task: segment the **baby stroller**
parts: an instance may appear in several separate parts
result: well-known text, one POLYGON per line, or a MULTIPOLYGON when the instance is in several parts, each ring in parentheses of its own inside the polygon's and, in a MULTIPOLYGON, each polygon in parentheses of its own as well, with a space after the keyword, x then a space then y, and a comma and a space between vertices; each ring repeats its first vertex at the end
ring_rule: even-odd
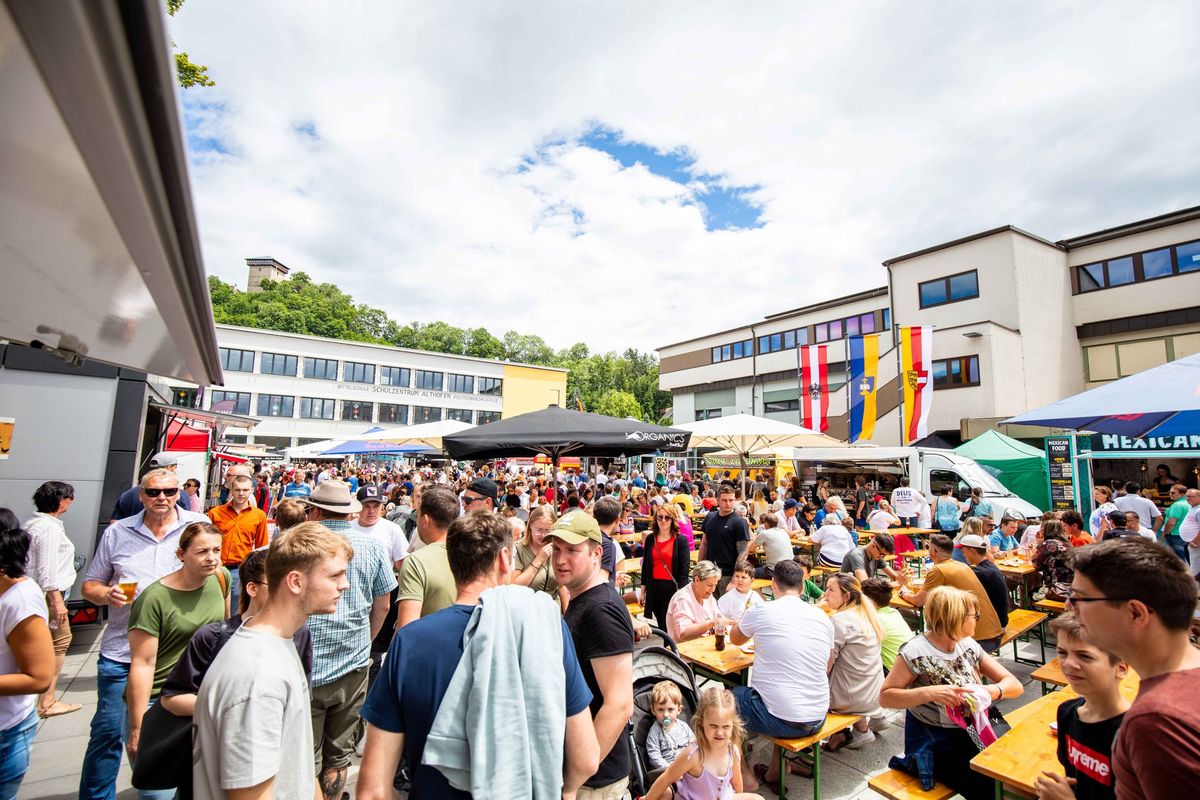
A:
POLYGON ((633 679, 634 709, 627 730, 633 754, 629 791, 635 799, 647 793, 660 771, 651 769, 645 750, 645 742, 655 720, 651 705, 651 695, 654 685, 664 680, 670 680, 677 685, 682 695, 683 705, 680 724, 689 724, 698 702, 699 692, 690 665, 679 656, 675 643, 663 630, 651 627, 652 633, 663 640, 663 646, 647 645, 635 651, 633 657, 633 679))

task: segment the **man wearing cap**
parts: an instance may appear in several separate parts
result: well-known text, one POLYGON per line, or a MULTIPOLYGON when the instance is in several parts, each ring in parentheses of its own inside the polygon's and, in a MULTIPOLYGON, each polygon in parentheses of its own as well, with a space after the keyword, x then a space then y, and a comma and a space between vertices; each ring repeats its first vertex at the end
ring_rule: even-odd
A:
POLYGON ((475 478, 467 486, 461 495, 462 505, 465 513, 473 513, 481 511, 486 511, 490 512, 498 510, 499 503, 498 494, 498 488, 495 482, 487 478, 475 478))
POLYGON ((979 535, 964 535, 959 544, 968 564, 985 590, 1002 628, 1007 626, 1009 597, 1007 583, 1004 576, 989 555, 989 542, 979 535))
POLYGON ((233 479, 228 502, 214 507, 207 512, 207 516, 222 533, 221 558, 231 577, 230 597, 240 597, 240 582, 239 567, 248 554, 255 549, 267 546, 269 542, 266 514, 251 503, 251 495, 254 489, 254 479, 245 475, 237 475, 233 479))
POLYGON ((633 709, 632 658, 634 631, 629 613, 613 585, 606 580, 600 568, 603 544, 600 528, 595 519, 580 510, 561 517, 546 536, 552 541, 552 563, 558 585, 568 593, 569 604, 564 614, 587 685, 592 694, 591 711, 601 759, 598 769, 577 792, 578 800, 616 800, 624 796, 631 770, 631 752, 624 731, 633 709))
MULTIPOLYGON (((140 485, 135 485, 120 495, 115 504, 109 520, 110 525, 117 521, 131 517, 139 513, 145 508, 140 498, 140 485)), ((177 471, 178 461, 174 456, 161 451, 152 457, 146 470, 167 469, 173 473, 177 471)), ((201 508, 191 509, 189 497, 186 492, 180 492, 175 505, 175 509, 201 512, 201 508)))
POLYGON ((344 536, 354 550, 345 575, 350 588, 343 592, 334 614, 314 614, 307 619, 313 642, 313 662, 311 696, 313 735, 318 781, 326 800, 341 800, 358 730, 359 712, 366 694, 371 655, 371 641, 381 630, 389 608, 389 595, 397 585, 387 548, 376 538, 351 528, 351 516, 362 510, 362 504, 350 493, 348 485, 338 480, 328 479, 318 485, 307 499, 308 518, 344 536))
POLYGON ((455 584, 449 565, 445 540, 450 526, 460 515, 459 500, 449 488, 438 484, 420 484, 425 487, 421 494, 419 507, 414 513, 417 519, 416 540, 424 543, 420 549, 412 548, 404 561, 399 580, 396 631, 419 618, 427 616, 452 604, 455 596, 455 584))
POLYGON ((801 528, 798 517, 800 507, 800 503, 796 499, 789 498, 782 503, 783 515, 779 526, 791 535, 800 532, 801 528))
MULTIPOLYGON (((994 654, 998 650, 1003 631, 997 612, 979 579, 967 564, 954 561, 951 556, 955 549, 953 540, 944 534, 936 534, 929 537, 930 558, 935 564, 925 573, 923 587, 918 592, 912 589, 907 571, 900 572, 897 577, 900 586, 897 596, 921 608, 925 603, 929 592, 939 586, 950 586, 972 593, 977 599, 980 615, 974 637, 984 650, 994 654)), ((979 536, 977 541, 983 541, 986 548, 986 540, 979 536)))

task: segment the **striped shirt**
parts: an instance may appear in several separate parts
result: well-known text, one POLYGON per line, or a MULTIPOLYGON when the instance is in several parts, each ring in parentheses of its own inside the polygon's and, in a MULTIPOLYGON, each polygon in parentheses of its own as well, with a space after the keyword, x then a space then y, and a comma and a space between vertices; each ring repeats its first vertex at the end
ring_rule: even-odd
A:
POLYGON ((397 585, 394 573, 394 565, 385 546, 377 538, 353 530, 347 520, 320 520, 324 526, 345 536, 355 552, 346 572, 349 588, 342 594, 335 612, 331 614, 314 614, 307 619, 313 642, 312 686, 317 687, 331 683, 353 670, 369 664, 371 639, 370 612, 375 598, 388 595, 397 585))
MULTIPOLYGON (((179 536, 188 525, 197 522, 209 523, 208 518, 202 514, 178 509, 175 523, 160 541, 144 524, 145 511, 115 522, 106 529, 85 575, 85 581, 97 581, 110 586, 119 580, 137 581, 140 591, 162 577, 179 569, 182 565, 177 556, 179 536)), ((120 607, 109 607, 107 624, 104 630, 100 654, 111 660, 128 664, 131 660, 127 631, 131 604, 120 607)))

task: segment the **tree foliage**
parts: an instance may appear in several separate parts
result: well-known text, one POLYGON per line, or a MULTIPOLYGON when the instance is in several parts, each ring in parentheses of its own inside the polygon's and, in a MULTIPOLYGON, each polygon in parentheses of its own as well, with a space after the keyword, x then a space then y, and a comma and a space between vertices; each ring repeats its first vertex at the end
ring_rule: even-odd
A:
MULTIPOLYGON (((217 85, 208 77, 206 65, 197 65, 191 61, 187 52, 177 52, 174 56, 180 88, 189 88, 197 86, 208 87, 217 85)), ((186 0, 166 0, 167 13, 171 16, 175 16, 186 0)), ((171 43, 175 47, 173 39, 171 43)))
POLYGON ((213 276, 208 279, 215 320, 220 323, 364 342, 382 343, 400 347, 568 369, 566 406, 621 417, 630 416, 658 423, 672 400, 669 393, 658 390, 658 363, 654 354, 630 348, 621 353, 592 353, 582 341, 557 352, 538 335, 507 331, 499 339, 485 328, 460 328, 441 321, 400 325, 380 309, 360 304, 332 283, 315 284, 305 272, 296 272, 284 281, 263 280, 262 291, 247 294, 213 276))

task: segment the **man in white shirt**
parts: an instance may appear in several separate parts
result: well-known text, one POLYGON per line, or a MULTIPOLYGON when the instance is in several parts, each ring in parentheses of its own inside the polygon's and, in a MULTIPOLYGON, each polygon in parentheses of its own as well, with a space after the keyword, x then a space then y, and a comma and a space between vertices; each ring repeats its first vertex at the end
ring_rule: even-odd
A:
POLYGON ((83 708, 80 704, 65 703, 57 700, 56 687, 57 675, 61 672, 72 636, 66 602, 69 591, 74 585, 77 575, 74 563, 75 549, 67 534, 61 518, 71 506, 75 496, 73 487, 67 483, 52 480, 44 483, 34 492, 33 499, 37 513, 23 525, 30 538, 27 573, 39 586, 45 594, 56 661, 55 675, 46 691, 39 695, 37 708, 40 716, 46 718, 74 712, 83 708))
POLYGON ((790 560, 793 555, 791 541, 788 532, 779 526, 779 518, 773 511, 763 514, 762 525, 748 546, 747 553, 751 555, 762 550, 764 557, 764 563, 754 571, 757 578, 771 578, 775 564, 782 560, 790 560))
POLYGON ((911 488, 909 478, 905 476, 899 479, 899 486, 892 491, 890 500, 894 513, 900 518, 902 527, 916 527, 922 507, 927 503, 921 492, 911 488))
POLYGON ((795 533, 800 531, 800 525, 797 516, 800 508, 800 504, 797 500, 789 498, 783 502, 783 515, 779 525, 790 534, 795 533))
POLYGON ((351 529, 368 535, 379 540, 387 548, 396 571, 400 570, 402 561, 408 553, 409 544, 401 526, 382 517, 384 495, 379 486, 369 485, 359 489, 356 496, 363 507, 356 519, 350 522, 351 529))
POLYGON ((1192 575, 1200 575, 1200 489, 1188 489, 1185 498, 1190 508, 1179 527, 1178 533, 1183 542, 1187 545, 1192 575))
POLYGON ((1141 495, 1141 486, 1135 482, 1130 482, 1125 485, 1126 494, 1115 498, 1114 502, 1118 509, 1129 514, 1137 514, 1141 528, 1151 530, 1156 537, 1163 523, 1162 512, 1153 501, 1141 495))

